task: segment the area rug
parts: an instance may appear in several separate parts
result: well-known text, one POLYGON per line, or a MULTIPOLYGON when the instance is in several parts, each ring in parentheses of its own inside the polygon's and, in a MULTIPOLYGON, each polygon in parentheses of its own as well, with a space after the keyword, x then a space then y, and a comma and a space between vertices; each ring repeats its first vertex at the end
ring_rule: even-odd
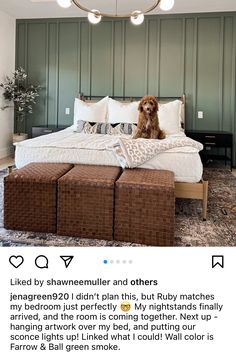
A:
MULTIPOLYGON (((175 241, 174 246, 236 246, 236 178, 231 174, 230 170, 218 168, 205 168, 203 178, 209 181, 208 215, 206 221, 202 221, 202 206, 201 201, 185 199, 176 199, 175 241)), ((75 237, 57 236, 59 235, 5 230, 3 227, 3 177, 7 175, 6 171, 0 171, 0 246, 58 246, 60 247, 71 246, 143 246, 135 244, 101 240, 86 239, 75 237)))

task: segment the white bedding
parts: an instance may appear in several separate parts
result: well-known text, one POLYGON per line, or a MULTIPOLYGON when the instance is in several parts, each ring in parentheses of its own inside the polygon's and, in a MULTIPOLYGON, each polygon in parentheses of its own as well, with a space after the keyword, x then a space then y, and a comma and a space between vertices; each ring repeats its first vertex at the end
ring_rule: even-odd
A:
MULTIPOLYGON (((120 165, 113 151, 108 148, 117 142, 118 136, 79 133, 73 132, 73 126, 62 131, 16 143, 15 162, 18 169, 31 162, 51 162, 62 163, 87 164, 116 166, 120 165)), ((175 175, 175 181, 186 182, 197 182, 201 179, 203 170, 201 160, 197 149, 189 146, 170 149, 164 152, 158 154, 140 166, 141 168, 154 169, 164 169, 173 171, 175 175)), ((125 138, 130 138, 126 135, 121 136, 125 138)), ((182 133, 177 136, 186 136, 182 133)))

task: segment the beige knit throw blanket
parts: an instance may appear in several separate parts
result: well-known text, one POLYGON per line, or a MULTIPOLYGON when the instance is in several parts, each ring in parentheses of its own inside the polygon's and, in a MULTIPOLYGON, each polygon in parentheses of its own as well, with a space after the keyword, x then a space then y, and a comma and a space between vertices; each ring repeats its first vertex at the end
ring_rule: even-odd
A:
POLYGON ((133 139, 119 138, 109 149, 113 151, 122 168, 134 168, 139 166, 143 164, 152 158, 160 153, 166 152, 171 150, 173 153, 175 148, 179 148, 175 151, 181 152, 181 147, 184 153, 189 152, 198 152, 204 148, 202 144, 187 137, 183 136, 179 137, 169 137, 163 140, 143 139, 133 139))

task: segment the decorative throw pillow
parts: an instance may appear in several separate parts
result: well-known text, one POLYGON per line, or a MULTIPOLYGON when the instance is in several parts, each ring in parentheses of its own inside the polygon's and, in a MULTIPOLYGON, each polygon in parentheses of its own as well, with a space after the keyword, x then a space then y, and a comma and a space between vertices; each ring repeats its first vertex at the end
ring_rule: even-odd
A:
POLYGON ((174 101, 162 104, 159 104, 159 112, 158 110, 159 124, 161 129, 164 130, 167 135, 171 135, 176 134, 181 132, 181 102, 180 100, 176 100, 174 101))
POLYGON ((83 132, 86 134, 94 134, 96 133, 95 128, 96 130, 95 124, 97 123, 94 123, 92 124, 88 122, 84 122, 83 132))
POLYGON ((109 123, 89 122, 81 120, 78 120, 76 124, 74 126, 74 131, 81 133, 82 132, 88 134, 109 134, 107 133, 109 130, 109 123))
POLYGON ((108 122, 111 123, 118 123, 120 119, 123 123, 137 123, 138 121, 139 112, 138 111, 139 101, 132 102, 128 103, 123 103, 115 100, 111 98, 109 98, 108 103, 108 122))
POLYGON ((75 129, 73 129, 77 132, 82 132, 88 134, 100 134, 117 135, 122 134, 133 135, 134 132, 136 128, 136 124, 128 123, 105 123, 91 122, 87 122, 79 119, 75 125, 75 129))
POLYGON ((129 135, 133 135, 137 127, 137 125, 133 123, 114 123, 109 124, 111 128, 109 133, 107 134, 118 135, 122 134, 129 135))
POLYGON ((81 120, 89 122, 106 122, 108 103, 108 97, 106 97, 101 100, 95 103, 87 103, 77 98, 75 98, 74 107, 74 125, 76 128, 78 120, 81 120))

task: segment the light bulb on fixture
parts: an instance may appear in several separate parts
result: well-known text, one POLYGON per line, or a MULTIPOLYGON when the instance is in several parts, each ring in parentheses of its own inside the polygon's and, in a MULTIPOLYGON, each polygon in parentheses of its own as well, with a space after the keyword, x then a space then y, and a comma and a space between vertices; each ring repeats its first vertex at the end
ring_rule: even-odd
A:
POLYGON ((131 18, 130 16, 131 22, 135 25, 139 25, 143 23, 144 19, 144 15, 141 11, 137 10, 133 12, 132 11, 131 18))
POLYGON ((88 19, 90 23, 94 24, 98 24, 101 20, 102 17, 99 11, 95 9, 92 9, 91 12, 88 13, 88 19))
POLYGON ((68 8, 72 5, 72 1, 70 0, 57 0, 58 5, 64 8, 68 8))
POLYGON ((92 24, 98 24, 104 16, 105 18, 109 17, 119 19, 126 18, 130 18, 132 24, 137 25, 141 25, 144 20, 144 15, 145 15, 151 12, 159 6, 163 11, 167 11, 173 8, 175 1, 173 0, 153 0, 152 5, 150 4, 142 9, 142 11, 137 10, 127 13, 118 12, 118 0, 116 0, 116 11, 113 13, 108 13, 90 8, 83 5, 80 0, 56 0, 58 5, 64 8, 68 8, 72 5, 83 11, 87 13, 88 19, 92 24))
POLYGON ((176 1, 172 0, 161 0, 160 5, 161 10, 166 11, 168 11, 172 9, 174 5, 174 2, 176 1))

